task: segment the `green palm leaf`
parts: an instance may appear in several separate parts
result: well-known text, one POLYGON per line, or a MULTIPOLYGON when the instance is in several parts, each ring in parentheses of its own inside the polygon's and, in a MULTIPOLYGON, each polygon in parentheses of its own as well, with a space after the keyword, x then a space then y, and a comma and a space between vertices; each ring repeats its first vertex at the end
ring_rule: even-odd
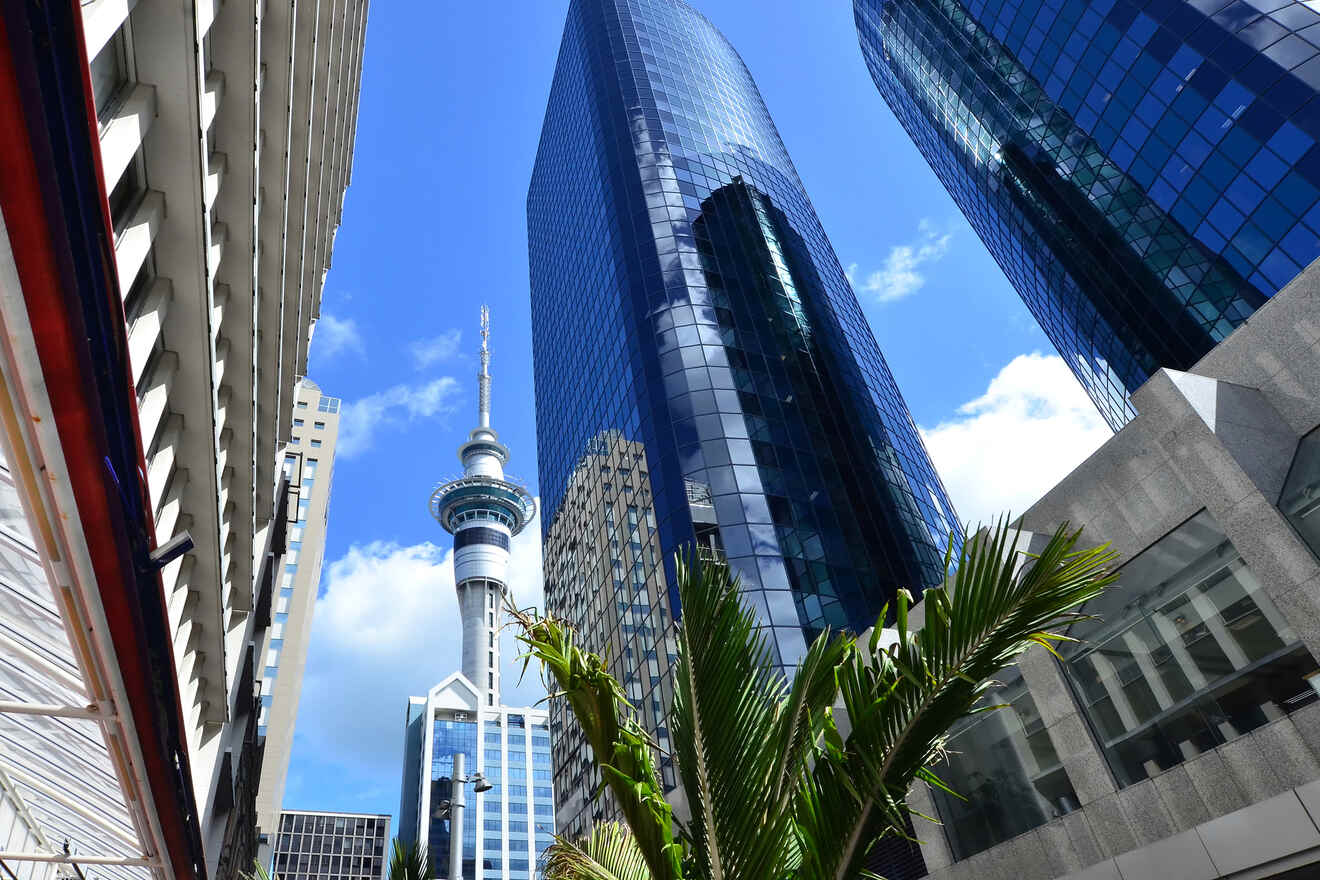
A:
POLYGON ((863 874, 862 862, 873 840, 877 821, 890 834, 901 834, 906 814, 905 795, 915 778, 934 779, 929 767, 941 759, 949 727, 969 712, 991 684, 990 678, 1034 643, 1049 647, 1058 630, 1082 616, 1074 611, 1116 579, 1107 568, 1117 556, 1106 547, 1075 551, 1078 534, 1060 527, 1040 554, 1025 565, 1016 547, 1021 536, 1002 522, 967 542, 945 587, 925 592, 925 624, 917 633, 907 633, 908 596, 901 592, 896 603, 897 644, 882 650, 875 641, 840 666, 840 695, 852 729, 845 741, 838 730, 828 727, 811 773, 804 775, 794 806, 803 860, 798 880, 850 880, 863 874))
POLYGON ((618 683, 598 656, 584 652, 574 643, 572 630, 561 621, 509 608, 522 629, 517 638, 527 647, 524 664, 535 658, 558 687, 556 694, 566 700, 581 726, 608 787, 633 834, 635 845, 648 865, 653 880, 681 880, 682 847, 674 836, 672 808, 666 800, 654 762, 655 745, 636 719, 636 713, 618 683))
POLYGON ((432 880, 435 875, 427 851, 414 843, 405 844, 396 838, 392 845, 388 874, 389 880, 432 880))
POLYGON ((722 880, 761 880, 786 876, 798 860, 790 802, 825 716, 838 690, 835 669, 853 650, 852 639, 819 637, 800 665, 791 687, 772 665, 773 657, 762 626, 740 600, 737 585, 726 565, 707 562, 694 569, 680 556, 676 572, 684 623, 679 629, 671 733, 679 775, 692 815, 684 830, 691 843, 693 876, 722 880))
POLYGON ((577 844, 560 839, 548 849, 542 872, 543 880, 653 880, 646 860, 628 829, 617 823, 601 823, 593 828, 589 836, 583 841, 577 844))

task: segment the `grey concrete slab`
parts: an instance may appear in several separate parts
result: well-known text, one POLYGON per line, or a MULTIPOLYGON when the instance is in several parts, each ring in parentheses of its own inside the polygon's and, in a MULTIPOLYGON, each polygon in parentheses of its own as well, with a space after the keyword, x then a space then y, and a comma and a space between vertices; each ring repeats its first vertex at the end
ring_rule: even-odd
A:
POLYGON ((1197 831, 1206 849, 1219 872, 1226 875, 1270 862, 1320 845, 1320 834, 1296 794, 1290 791, 1210 821, 1198 827, 1197 831))
POLYGON ((1287 789, 1276 771, 1273 756, 1267 756, 1262 750, 1260 744, 1254 737, 1247 735, 1220 746, 1216 751, 1221 755, 1237 783, 1251 802, 1272 797, 1287 789))
POLYGON ((1124 880, 1213 880, 1220 876, 1196 830, 1189 830, 1116 857, 1115 862, 1124 880))
POLYGON ((1193 784, 1185 766, 1179 765, 1155 777, 1153 781, 1172 817, 1177 830, 1182 831, 1192 829, 1198 824, 1212 818, 1210 812, 1199 792, 1193 784))
POLYGON ((1223 815, 1246 806, 1248 798, 1225 762, 1219 751, 1212 751, 1184 763, 1184 767, 1212 817, 1223 815))
POLYGON ((1268 756, 1275 771, 1285 787, 1297 787, 1320 778, 1320 764, 1289 716, 1252 732, 1251 736, 1259 745, 1264 755, 1268 756))
POLYGON ((1039 838, 1050 868, 1050 877, 1059 877, 1087 866, 1075 848, 1067 829, 1062 821, 1057 820, 1046 824, 1034 832, 1039 838))
POLYGON ((1320 758, 1320 703, 1313 703, 1294 711, 1289 716, 1302 739, 1306 742, 1313 756, 1320 758))
POLYGON ((1073 874, 1068 875, 1064 880, 1125 880, 1120 873, 1116 863, 1113 859, 1107 859, 1073 874))
POLYGON ((1137 839, 1119 803, 1117 794, 1113 794, 1098 799, 1087 805, 1084 811, 1096 840, 1104 854, 1111 857, 1129 851, 1137 846, 1137 839))
POLYGON ((1295 788, 1294 792, 1298 797, 1307 811, 1313 823, 1320 827, 1320 779, 1295 788))
POLYGON ((1086 750, 1072 755, 1061 755, 1061 761, 1079 799, 1079 803, 1083 806, 1099 798, 1110 795, 1116 791, 1116 785, 1112 774, 1107 764, 1097 751, 1086 750))
POLYGON ((1153 781, 1147 780, 1118 791, 1118 800, 1124 814, 1127 818, 1138 848, 1173 835, 1177 829, 1173 819, 1165 805, 1153 781))
POLYGON ((1320 657, 1320 578, 1315 578, 1292 590, 1270 594, 1271 598, 1292 629, 1293 635, 1305 645, 1314 657, 1320 657))
POLYGON ((1101 860, 1105 855, 1095 837, 1089 821, 1083 812, 1078 811, 1063 816, 1059 821, 1066 831, 1074 851, 1082 866, 1088 866, 1101 860))

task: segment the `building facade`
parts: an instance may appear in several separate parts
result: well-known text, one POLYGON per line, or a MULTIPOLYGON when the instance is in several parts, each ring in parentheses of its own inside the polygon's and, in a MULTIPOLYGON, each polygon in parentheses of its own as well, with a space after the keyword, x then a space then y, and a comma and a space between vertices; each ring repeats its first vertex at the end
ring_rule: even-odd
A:
POLYGON ((424 696, 410 699, 398 836, 404 843, 414 843, 427 851, 438 878, 449 878, 455 828, 448 807, 454 792, 454 755, 463 754, 465 779, 479 772, 492 788, 482 793, 466 788, 464 815, 458 833, 462 845, 461 869, 463 880, 533 880, 540 876, 538 868, 541 857, 554 840, 556 829, 548 713, 543 709, 486 704, 485 695, 460 673, 454 673, 424 696))
MULTIPOLYGON (((726 557, 768 629, 779 661, 790 667, 826 626, 865 629, 897 587, 918 590, 942 578, 942 556, 957 520, 863 314, 749 72, 732 46, 706 19, 680 0, 576 0, 570 5, 527 200, 538 441, 549 611, 569 616, 591 650, 606 650, 657 736, 671 696, 665 636, 673 619, 672 554, 697 540, 726 557), (573 558, 573 517, 604 525, 603 544, 579 543, 573 558), (597 595, 619 614, 574 617, 576 597, 597 595), (570 511, 570 498, 590 491, 599 503, 593 511, 570 511), (624 533, 629 508, 635 508, 637 533, 624 533)), ((588 761, 579 738, 557 717, 568 753, 556 763, 561 796, 572 797, 570 781, 588 761)), ((579 831, 593 817, 559 815, 566 830, 579 831)), ((671 785, 673 773, 665 758, 661 770, 671 785)))
POLYGON ((274 871, 281 880, 386 880, 390 856, 390 816, 386 814, 366 814, 300 811, 284 811, 279 814, 278 831, 274 853, 274 871))
POLYGON ((854 0, 860 46, 873 79, 891 109, 1111 425, 1119 428, 1134 414, 1129 396, 1162 366, 1186 371, 1320 254, 1320 10, 1301 2, 1129 0, 854 0))
POLYGON ((462 668, 432 688, 425 697, 410 697, 406 716, 399 838, 427 850, 437 877, 477 880, 529 880, 540 875, 536 865, 556 833, 548 716, 544 709, 505 706, 500 698, 499 631, 504 621, 510 543, 535 517, 535 502, 527 489, 505 477, 503 468, 510 455, 491 425, 491 390, 488 311, 481 307, 481 347, 478 380, 478 425, 458 451, 464 475, 440 484, 430 499, 431 515, 454 536, 453 562, 462 640, 462 668))
POLYGON ((287 548, 273 600, 272 621, 262 648, 261 706, 257 731, 265 743, 257 802, 258 822, 262 830, 275 828, 282 803, 314 611, 319 588, 327 528, 341 400, 324 394, 316 384, 305 378, 296 385, 290 443, 285 447, 282 474, 288 485, 287 520, 287 548))
POLYGON ((6 852, 6 863, 30 874, 35 857, 69 859, 86 876, 233 878, 250 869, 257 845, 256 795, 263 753, 258 729, 260 664, 287 528, 278 461, 290 436, 294 383, 301 374, 351 166, 366 0, 278 7, 244 0, 181 6, 159 0, 90 0, 5 10, 5 161, 30 165, 5 176, 3 265, 6 339, 30 341, 8 352, 3 370, 6 411, 50 427, 44 436, 10 423, 4 448, 15 540, 0 548, 11 600, 0 612, 0 627, 11 639, 3 655, 37 661, 8 692, 29 710, 5 713, 0 787, 36 849, 6 852), (68 755, 34 748, 42 743, 67 746, 68 755))
POLYGON ((1160 370, 1133 396, 1139 415, 1022 516, 1025 550, 1033 549, 1064 521, 1081 527, 1084 546, 1108 541, 1120 554, 1120 580, 1084 611, 1098 617, 1074 625, 1060 661, 1033 649, 1004 677, 991 700, 1009 708, 965 719, 950 739, 951 759, 934 770, 963 800, 917 785, 908 798, 914 810, 942 819, 942 826, 916 823, 931 878, 1010 876, 1022 880, 1134 880, 1154 877, 1303 878, 1320 868, 1320 663, 1320 263, 1303 272, 1188 372, 1160 370))

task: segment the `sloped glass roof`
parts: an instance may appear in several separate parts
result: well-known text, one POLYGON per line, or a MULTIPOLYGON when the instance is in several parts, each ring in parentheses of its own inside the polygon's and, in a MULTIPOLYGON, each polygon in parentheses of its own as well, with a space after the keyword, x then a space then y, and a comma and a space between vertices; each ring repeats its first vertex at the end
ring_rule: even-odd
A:
MULTIPOLYGON (((7 711, 0 713, 0 771, 36 826, 40 850, 61 854, 67 841, 70 852, 76 856, 140 859, 145 853, 100 721, 7 711)), ((0 701, 66 707, 87 707, 90 701, 50 580, 39 555, 9 467, 0 453, 0 701)), ((109 878, 144 880, 152 875, 149 867, 82 863, 81 870, 88 879, 109 878)))

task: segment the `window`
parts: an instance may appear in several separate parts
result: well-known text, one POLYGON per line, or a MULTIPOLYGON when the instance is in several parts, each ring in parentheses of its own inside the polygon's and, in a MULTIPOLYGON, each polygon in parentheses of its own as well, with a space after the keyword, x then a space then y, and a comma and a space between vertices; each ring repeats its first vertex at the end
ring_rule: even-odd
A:
POLYGON ((1293 526, 1315 554, 1320 558, 1320 429, 1316 429, 1301 440, 1283 489, 1278 506, 1293 526))
POLYGON ((308 405, 306 401, 297 401, 295 406, 299 409, 306 409, 308 405))
POLYGON ((104 46, 90 65, 92 89, 97 115, 103 126, 117 103, 117 98, 130 79, 129 64, 128 38, 125 27, 121 27, 104 46))
POLYGON ((299 418, 293 418, 293 425, 296 427, 302 427, 305 423, 303 419, 299 418))
POLYGON ((947 762, 932 768, 938 777, 961 797, 955 798, 932 787, 938 814, 945 827, 956 859, 962 860, 1078 808, 1076 796, 1020 673, 1013 668, 1000 675, 1003 684, 991 690, 982 701, 986 705, 1001 705, 1005 708, 967 717, 952 730, 947 762))
POLYGON ((314 421, 314 430, 322 430, 325 426, 325 422, 321 421, 314 421))
POLYGON ((310 440, 310 444, 311 448, 321 448, 323 442, 319 439, 314 438, 310 440))
POLYGON ((296 446, 301 445, 301 441, 299 436, 291 436, 290 445, 296 446))
POLYGON ((142 157, 140 150, 129 163, 108 195, 108 200, 114 232, 117 237, 129 223, 147 188, 142 157))
POLYGON ((1100 618, 1075 625, 1068 634, 1081 641, 1064 647, 1066 673, 1121 787, 1159 773, 1316 700, 1317 665, 1213 518, 1204 510, 1121 567, 1121 589, 1110 590, 1083 610, 1100 618))

